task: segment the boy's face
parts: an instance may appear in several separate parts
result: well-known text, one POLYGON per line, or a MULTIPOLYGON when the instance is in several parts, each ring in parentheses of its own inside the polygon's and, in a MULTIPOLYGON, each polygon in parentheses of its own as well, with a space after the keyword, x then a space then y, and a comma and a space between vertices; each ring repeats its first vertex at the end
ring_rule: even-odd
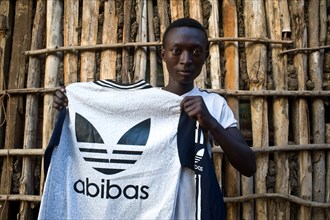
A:
POLYGON ((162 58, 166 64, 170 76, 169 83, 184 84, 193 84, 193 81, 197 78, 200 73, 204 63, 208 55, 208 43, 204 33, 200 30, 196 28, 188 27, 180 27, 178 28, 173 28, 168 34, 164 46, 162 50, 162 58))

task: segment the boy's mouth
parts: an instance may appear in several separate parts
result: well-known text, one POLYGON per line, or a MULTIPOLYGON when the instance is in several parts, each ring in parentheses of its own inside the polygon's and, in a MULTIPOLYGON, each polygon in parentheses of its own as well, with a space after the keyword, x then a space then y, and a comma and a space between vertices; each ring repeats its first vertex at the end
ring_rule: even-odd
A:
POLYGON ((181 75, 191 75, 192 73, 192 71, 188 70, 180 70, 177 72, 181 75))

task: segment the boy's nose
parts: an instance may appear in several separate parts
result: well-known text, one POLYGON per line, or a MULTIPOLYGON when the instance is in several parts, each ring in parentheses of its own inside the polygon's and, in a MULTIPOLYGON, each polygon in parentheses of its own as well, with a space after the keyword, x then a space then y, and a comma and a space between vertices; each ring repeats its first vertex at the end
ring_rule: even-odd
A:
POLYGON ((192 58, 191 60, 192 56, 190 52, 188 51, 183 51, 181 54, 180 60, 181 64, 185 64, 185 65, 189 64, 187 65, 191 64, 192 60, 192 58))

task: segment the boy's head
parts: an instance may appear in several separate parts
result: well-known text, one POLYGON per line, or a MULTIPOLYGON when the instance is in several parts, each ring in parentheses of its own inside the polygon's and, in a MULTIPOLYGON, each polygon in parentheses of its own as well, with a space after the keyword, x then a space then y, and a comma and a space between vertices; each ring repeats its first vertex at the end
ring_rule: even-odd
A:
POLYGON ((174 29, 174 28, 187 27, 195 28, 201 30, 204 34, 206 43, 206 47, 207 49, 209 45, 207 32, 206 31, 204 27, 196 20, 191 18, 182 18, 174 21, 168 26, 163 36, 163 43, 162 45, 165 49, 166 43, 166 41, 170 31, 174 29))
POLYGON ((198 21, 190 18, 183 18, 173 22, 167 29, 164 34, 163 41, 163 45, 161 51, 161 56, 166 65, 169 75, 169 81, 167 87, 168 91, 171 91, 177 94, 184 94, 181 92, 186 92, 192 89, 194 85, 194 81, 200 74, 205 61, 208 56, 208 40, 206 31, 198 21))

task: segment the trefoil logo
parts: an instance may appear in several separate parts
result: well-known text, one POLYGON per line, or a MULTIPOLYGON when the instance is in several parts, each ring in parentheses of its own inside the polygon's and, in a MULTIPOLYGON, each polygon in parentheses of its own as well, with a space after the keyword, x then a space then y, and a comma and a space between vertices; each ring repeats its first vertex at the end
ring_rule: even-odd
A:
POLYGON ((195 158, 195 162, 194 166, 195 170, 198 170, 202 172, 203 171, 203 167, 199 165, 199 163, 202 159, 204 155, 204 151, 206 150, 203 149, 201 149, 196 153, 195 158))

